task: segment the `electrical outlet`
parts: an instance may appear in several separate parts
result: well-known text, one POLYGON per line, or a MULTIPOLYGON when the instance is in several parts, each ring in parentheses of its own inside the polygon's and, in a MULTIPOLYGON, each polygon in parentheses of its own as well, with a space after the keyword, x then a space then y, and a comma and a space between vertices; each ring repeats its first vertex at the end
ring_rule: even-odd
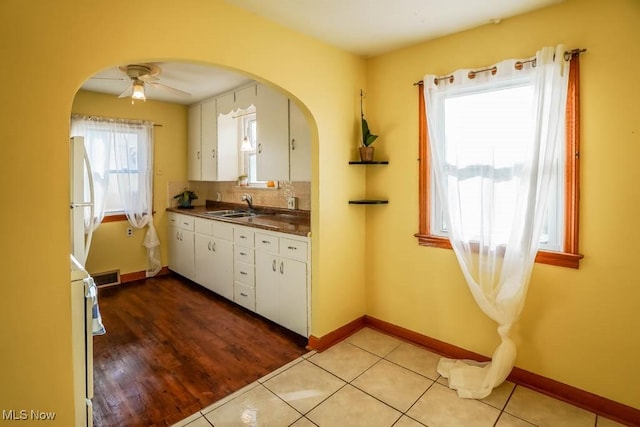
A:
POLYGON ((297 209, 297 198, 295 197, 289 197, 287 200, 287 208, 290 209, 297 209))
POLYGON ((130 227, 129 226, 126 230, 126 235, 129 237, 133 236, 133 229, 130 227))

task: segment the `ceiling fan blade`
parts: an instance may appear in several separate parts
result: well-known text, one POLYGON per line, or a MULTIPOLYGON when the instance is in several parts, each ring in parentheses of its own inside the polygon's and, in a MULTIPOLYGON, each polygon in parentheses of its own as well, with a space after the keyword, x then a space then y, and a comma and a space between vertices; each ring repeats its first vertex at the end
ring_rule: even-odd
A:
POLYGON ((129 80, 129 78, 123 77, 91 77, 88 79, 95 80, 105 80, 120 81, 124 81, 129 80))
POLYGON ((138 78, 140 80, 146 83, 149 83, 160 80, 159 79, 159 78, 154 75, 148 74, 144 75, 140 75, 138 78))
POLYGON ((186 92, 166 85, 156 82, 149 82, 149 87, 157 88, 164 91, 173 93, 174 94, 182 96, 191 97, 191 93, 186 92))
POLYGON ((124 98, 129 97, 131 96, 133 92, 133 88, 132 85, 130 85, 117 97, 120 98, 124 98))

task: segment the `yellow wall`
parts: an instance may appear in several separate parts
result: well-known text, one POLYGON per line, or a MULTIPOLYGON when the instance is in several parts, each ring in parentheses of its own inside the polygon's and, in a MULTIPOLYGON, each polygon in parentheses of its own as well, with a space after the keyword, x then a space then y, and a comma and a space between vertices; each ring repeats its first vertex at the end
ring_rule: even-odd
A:
POLYGON ((505 58, 530 56, 542 46, 564 43, 570 48, 588 48, 588 52, 581 57, 582 86, 581 214, 580 249, 585 256, 578 270, 536 264, 528 298, 517 332, 519 344, 518 367, 640 409, 640 370, 636 364, 640 357, 640 282, 637 277, 637 243, 640 239, 637 223, 640 209, 639 170, 636 164, 640 154, 640 107, 640 82, 634 72, 640 69, 640 3, 636 0, 572 0, 546 9, 373 58, 367 62, 368 122, 381 137, 377 143, 380 157, 390 158, 390 166, 371 168, 367 173, 367 188, 371 196, 388 195, 391 204, 367 210, 367 257, 371 269, 367 276, 367 314, 490 357, 498 342, 495 324, 480 312, 469 293, 452 251, 418 246, 413 234, 418 231, 417 118, 417 88, 411 85, 427 73, 442 75, 459 68, 483 67, 505 58))
POLYGON ((633 162, 640 157, 638 134, 638 79, 617 77, 621 67, 638 70, 640 54, 637 46, 640 5, 636 0, 570 0, 557 6, 366 61, 236 9, 219 0, 157 1, 142 14, 133 14, 130 1, 90 2, 83 0, 4 0, 0 2, 0 51, 4 60, 0 75, 3 84, 0 120, 0 188, 6 199, 0 223, 0 266, 4 275, 0 288, 0 408, 57 411, 57 426, 71 426, 72 410, 69 281, 68 271, 69 230, 67 145, 70 113, 77 89, 86 78, 109 66, 130 62, 180 60, 227 66, 278 86, 303 103, 314 126, 312 202, 313 258, 312 333, 319 337, 365 313, 479 353, 490 354, 497 343, 494 326, 474 305, 450 251, 417 246, 413 233, 417 231, 417 139, 416 90, 411 84, 427 73, 443 73, 460 67, 488 65, 507 57, 528 56, 542 46, 560 43, 590 49, 583 59, 583 118, 581 244, 585 257, 579 271, 539 265, 534 270, 529 298, 518 331, 521 338, 517 366, 640 409, 639 370, 630 365, 640 358, 640 343, 635 336, 640 322, 640 291, 632 268, 639 232, 634 223, 639 211, 638 172, 633 162), (356 154, 359 90, 367 81, 367 116, 374 132, 381 134, 377 156, 390 158, 390 166, 365 169, 346 165, 356 154), (365 177, 369 196, 389 196, 389 206, 349 206, 346 201, 365 192, 365 177), (365 254, 368 268, 365 306, 365 254))
MULTIPOLYGON (((154 189, 153 208, 155 212, 154 221, 161 244, 162 266, 167 265, 167 250, 165 210, 168 206, 167 182, 184 180, 186 175, 186 141, 187 107, 183 105, 152 101, 132 103, 129 99, 120 99, 115 96, 83 91, 79 91, 73 101, 72 110, 73 114, 79 114, 132 119, 149 120, 159 125, 154 127, 154 189)), ((126 228, 131 227, 127 221, 104 223, 95 231, 87 263, 87 269, 91 274, 119 269, 122 274, 143 271, 147 268, 146 248, 142 245, 147 228, 141 230, 135 229, 132 237, 126 236, 126 228)))
POLYGON ((105 67, 131 62, 183 60, 225 66, 247 72, 258 80, 271 82, 298 99, 306 108, 314 126, 312 205, 312 276, 313 333, 320 336, 364 314, 364 210, 347 205, 347 200, 365 192, 364 175, 346 164, 355 155, 359 92, 365 81, 365 60, 268 22, 217 0, 158 1, 136 14, 130 1, 91 2, 84 0, 4 0, 0 2, 0 52, 3 58, 0 80, 3 84, 0 120, 0 190, 6 197, 0 225, 2 282, 0 286, 0 399, 3 408, 57 411, 56 425, 72 426, 72 380, 70 327, 68 168, 69 117, 76 92, 84 80, 105 67))

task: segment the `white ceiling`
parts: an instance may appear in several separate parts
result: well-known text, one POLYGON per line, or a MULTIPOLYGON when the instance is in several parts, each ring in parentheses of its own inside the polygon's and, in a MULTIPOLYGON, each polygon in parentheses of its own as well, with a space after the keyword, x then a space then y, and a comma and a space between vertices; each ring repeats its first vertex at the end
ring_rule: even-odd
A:
POLYGON ((228 3, 255 13, 277 23, 306 34, 353 53, 367 57, 385 53, 398 48, 490 23, 554 4, 565 0, 224 0, 228 3))
MULTIPOLYGON (((501 20, 565 0, 225 0, 226 2, 350 52, 366 57, 374 56, 420 42, 501 20)), ((191 104, 227 91, 250 81, 246 76, 219 68, 186 63, 156 63, 160 66, 159 83, 190 93, 192 96, 182 96, 146 84, 147 99, 186 104, 191 104)), ((115 66, 98 73, 84 83, 81 89, 118 95, 131 85, 129 78, 115 66)))

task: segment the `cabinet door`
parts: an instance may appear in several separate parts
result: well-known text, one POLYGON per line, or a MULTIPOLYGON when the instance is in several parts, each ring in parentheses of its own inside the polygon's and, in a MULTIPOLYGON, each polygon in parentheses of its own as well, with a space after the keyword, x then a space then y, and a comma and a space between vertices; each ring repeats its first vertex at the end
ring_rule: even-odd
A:
POLYGON ((179 273, 185 277, 194 280, 195 278, 195 264, 194 241, 194 232, 182 229, 179 229, 179 244, 177 248, 178 252, 177 256, 178 258, 179 273))
POLYGON ((169 269, 179 274, 179 248, 180 244, 179 239, 179 233, 180 229, 177 227, 171 226, 167 228, 168 252, 168 265, 169 269))
POLYGON ((227 241, 200 234, 195 234, 195 276, 194 281, 212 291, 228 299, 233 300, 233 246, 232 242, 227 241))
POLYGON ((290 137, 289 141, 290 157, 290 181, 294 181, 311 182, 311 134, 309 125, 307 119, 295 102, 289 100, 289 117, 290 137))
POLYGON ((257 148, 257 179, 262 181, 271 180, 289 180, 289 161, 288 100, 286 96, 264 85, 258 85, 258 94, 256 102, 257 148))
POLYGON ((256 263, 255 289, 256 311, 259 314, 279 324, 278 282, 279 284, 278 262, 277 257, 262 251, 256 251, 255 255, 256 263))
POLYGON ((280 257, 278 271, 280 277, 278 290, 279 300, 280 319, 279 323, 283 326, 307 338, 307 264, 303 262, 288 259, 280 257))
POLYGON ((217 118, 216 99, 211 99, 201 104, 201 180, 206 181, 213 181, 218 179, 218 169, 217 118))
POLYGON ((214 269, 213 254, 212 250, 213 240, 211 236, 195 233, 195 282, 213 291, 214 289, 214 278, 216 273, 214 269))
POLYGON ((187 162, 187 176, 188 180, 201 180, 201 106, 198 104, 188 108, 187 149, 188 153, 187 162))

